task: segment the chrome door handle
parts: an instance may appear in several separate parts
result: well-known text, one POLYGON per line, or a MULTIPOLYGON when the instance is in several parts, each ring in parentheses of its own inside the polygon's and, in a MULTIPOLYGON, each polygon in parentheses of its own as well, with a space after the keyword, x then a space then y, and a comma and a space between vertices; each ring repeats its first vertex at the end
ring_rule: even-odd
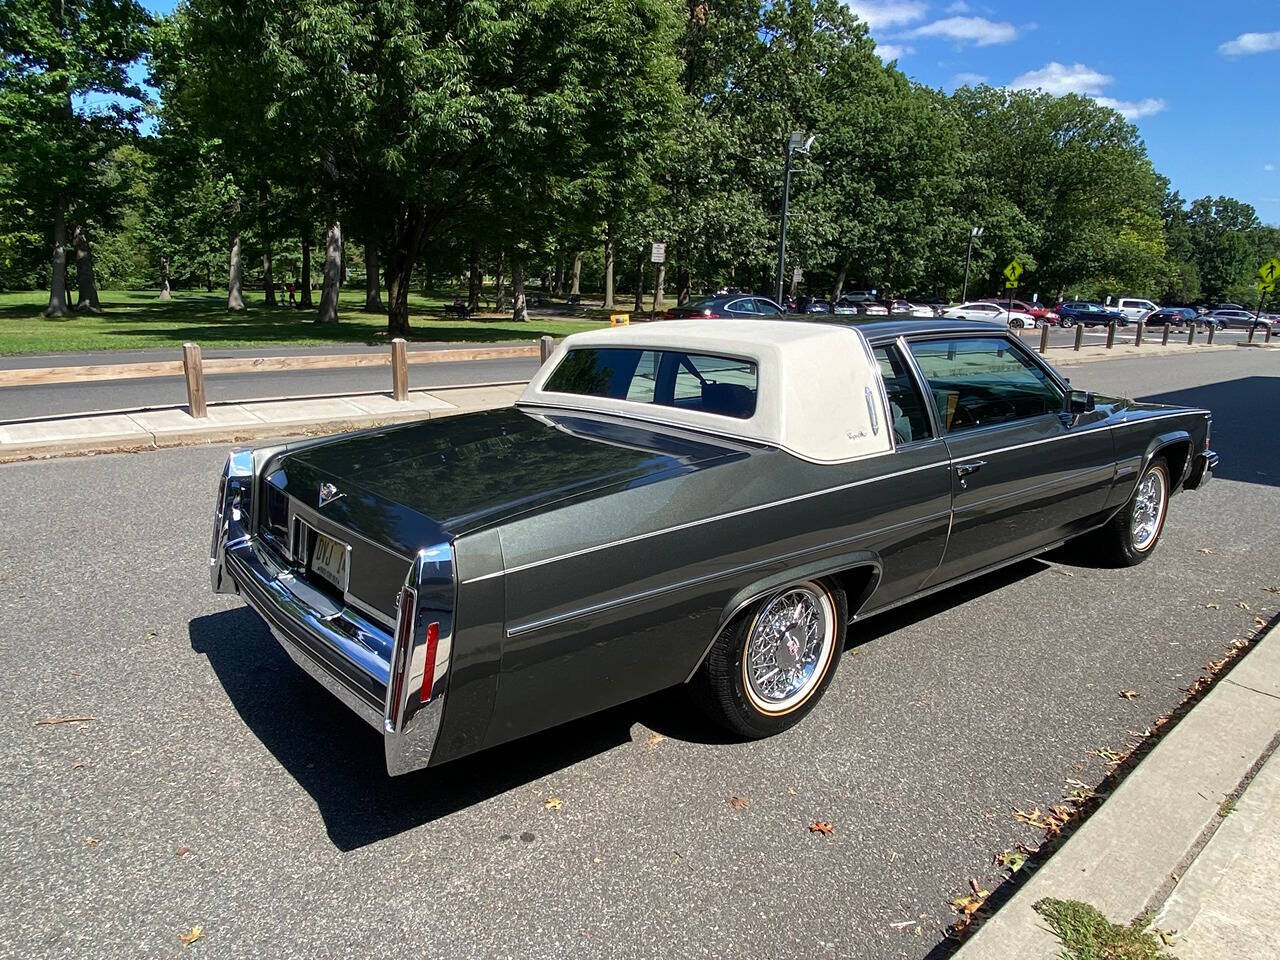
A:
POLYGON ((954 467, 958 477, 966 477, 976 472, 986 465, 986 461, 980 460, 958 464, 954 467))

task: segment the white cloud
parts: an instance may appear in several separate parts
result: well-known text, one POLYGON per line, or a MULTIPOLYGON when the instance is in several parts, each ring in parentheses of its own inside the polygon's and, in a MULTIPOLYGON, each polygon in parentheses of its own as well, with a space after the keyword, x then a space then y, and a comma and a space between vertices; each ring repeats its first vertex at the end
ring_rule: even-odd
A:
POLYGON ((1266 172, 1274 172, 1275 168, 1274 164, 1270 163, 1265 163, 1263 166, 1263 170, 1266 172))
POLYGON ((1100 93, 1114 78, 1079 63, 1068 66, 1054 61, 1039 69, 1026 72, 1014 79, 1010 86, 1014 89, 1039 89, 1046 93, 1057 96, 1073 93, 1091 95, 1100 93))
POLYGON ((1160 113, 1166 109, 1167 105, 1163 98, 1147 98, 1137 101, 1127 101, 1106 97, 1094 97, 1095 101, 1101 105, 1115 110, 1127 120, 1134 120, 1160 113))
POLYGON ((1159 98, 1146 98, 1136 101, 1126 101, 1103 95, 1104 91, 1113 81, 1113 77, 1080 63, 1065 65, 1054 61, 1039 69, 1027 72, 1017 77, 1009 86, 1013 89, 1037 89, 1055 96, 1060 96, 1073 93, 1092 97, 1101 105, 1115 110, 1128 120, 1134 120, 1160 113, 1167 108, 1166 102, 1159 98))
POLYGON ((1012 42, 1017 36, 1017 29, 1009 22, 996 22, 980 17, 962 17, 956 16, 935 21, 913 29, 908 35, 914 37, 939 37, 954 40, 960 43, 973 43, 979 47, 1012 42))
POLYGON ((972 8, 963 0, 957 0, 945 7, 945 12, 951 14, 962 14, 971 12, 972 8))
POLYGON ((1240 56, 1280 50, 1280 31, 1268 33, 1248 32, 1241 34, 1232 40, 1222 43, 1218 49, 1221 54, 1228 56, 1240 56))
POLYGON ((963 72, 953 75, 951 82, 952 86, 956 88, 964 86, 977 86, 986 83, 988 79, 986 76, 976 73, 963 72))
POLYGON ((876 53, 884 63, 900 59, 915 52, 913 46, 890 43, 877 43, 876 48, 876 53))
POLYGON ((871 29, 900 26, 918 21, 924 17, 927 9, 924 3, 911 0, 846 0, 846 5, 858 18, 866 22, 871 29))

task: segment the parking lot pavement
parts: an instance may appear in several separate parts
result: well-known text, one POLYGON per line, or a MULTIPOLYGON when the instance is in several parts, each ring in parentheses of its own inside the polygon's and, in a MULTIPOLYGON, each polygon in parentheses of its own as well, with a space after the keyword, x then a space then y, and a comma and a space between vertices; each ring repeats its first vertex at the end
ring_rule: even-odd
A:
POLYGON ((1 466, 0 639, 6 654, 0 709, 0 956, 131 957, 181 953, 178 936, 201 926, 200 953, 218 957, 409 956, 922 958, 937 950, 952 898, 996 877, 992 853, 1036 838, 1011 812, 1059 799, 1068 778, 1096 783, 1107 770, 1096 749, 1117 746, 1177 703, 1207 661, 1280 605, 1280 475, 1280 428, 1274 414, 1280 359, 1266 351, 1234 351, 1153 362, 1120 360, 1073 370, 1076 387, 1210 406, 1223 469, 1207 489, 1175 498, 1161 548, 1143 567, 1122 571, 1031 561, 862 624, 824 702, 800 727, 764 743, 724 742, 671 694, 653 697, 436 770, 388 781, 377 737, 299 671, 237 599, 209 595, 206 563, 209 511, 222 450, 199 448, 1 466), (808 831, 813 820, 831 821, 833 836, 808 831))

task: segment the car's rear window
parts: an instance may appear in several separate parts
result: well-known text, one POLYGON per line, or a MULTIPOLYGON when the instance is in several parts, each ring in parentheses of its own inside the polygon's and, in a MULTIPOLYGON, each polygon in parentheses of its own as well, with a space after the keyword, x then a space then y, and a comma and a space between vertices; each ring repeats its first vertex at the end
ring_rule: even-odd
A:
POLYGON ((570 350, 542 387, 548 392, 601 397, 694 410, 741 419, 749 418, 755 413, 758 381, 756 364, 751 360, 679 351, 632 348, 581 348, 570 350))

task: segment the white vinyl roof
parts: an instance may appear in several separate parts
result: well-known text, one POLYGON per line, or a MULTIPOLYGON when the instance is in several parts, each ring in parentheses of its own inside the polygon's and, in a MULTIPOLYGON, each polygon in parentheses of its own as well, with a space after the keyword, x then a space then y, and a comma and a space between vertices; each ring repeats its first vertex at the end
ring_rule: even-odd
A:
POLYGON ((520 397, 517 406, 544 406, 612 414, 676 425, 775 445, 806 460, 825 463, 840 462, 892 451, 893 432, 879 367, 863 334, 852 326, 794 321, 689 319, 625 326, 575 334, 563 340, 520 397), (545 391, 544 384, 571 350, 595 347, 668 350, 752 360, 758 371, 757 401, 753 416, 743 419, 697 410, 615 398, 545 391))

